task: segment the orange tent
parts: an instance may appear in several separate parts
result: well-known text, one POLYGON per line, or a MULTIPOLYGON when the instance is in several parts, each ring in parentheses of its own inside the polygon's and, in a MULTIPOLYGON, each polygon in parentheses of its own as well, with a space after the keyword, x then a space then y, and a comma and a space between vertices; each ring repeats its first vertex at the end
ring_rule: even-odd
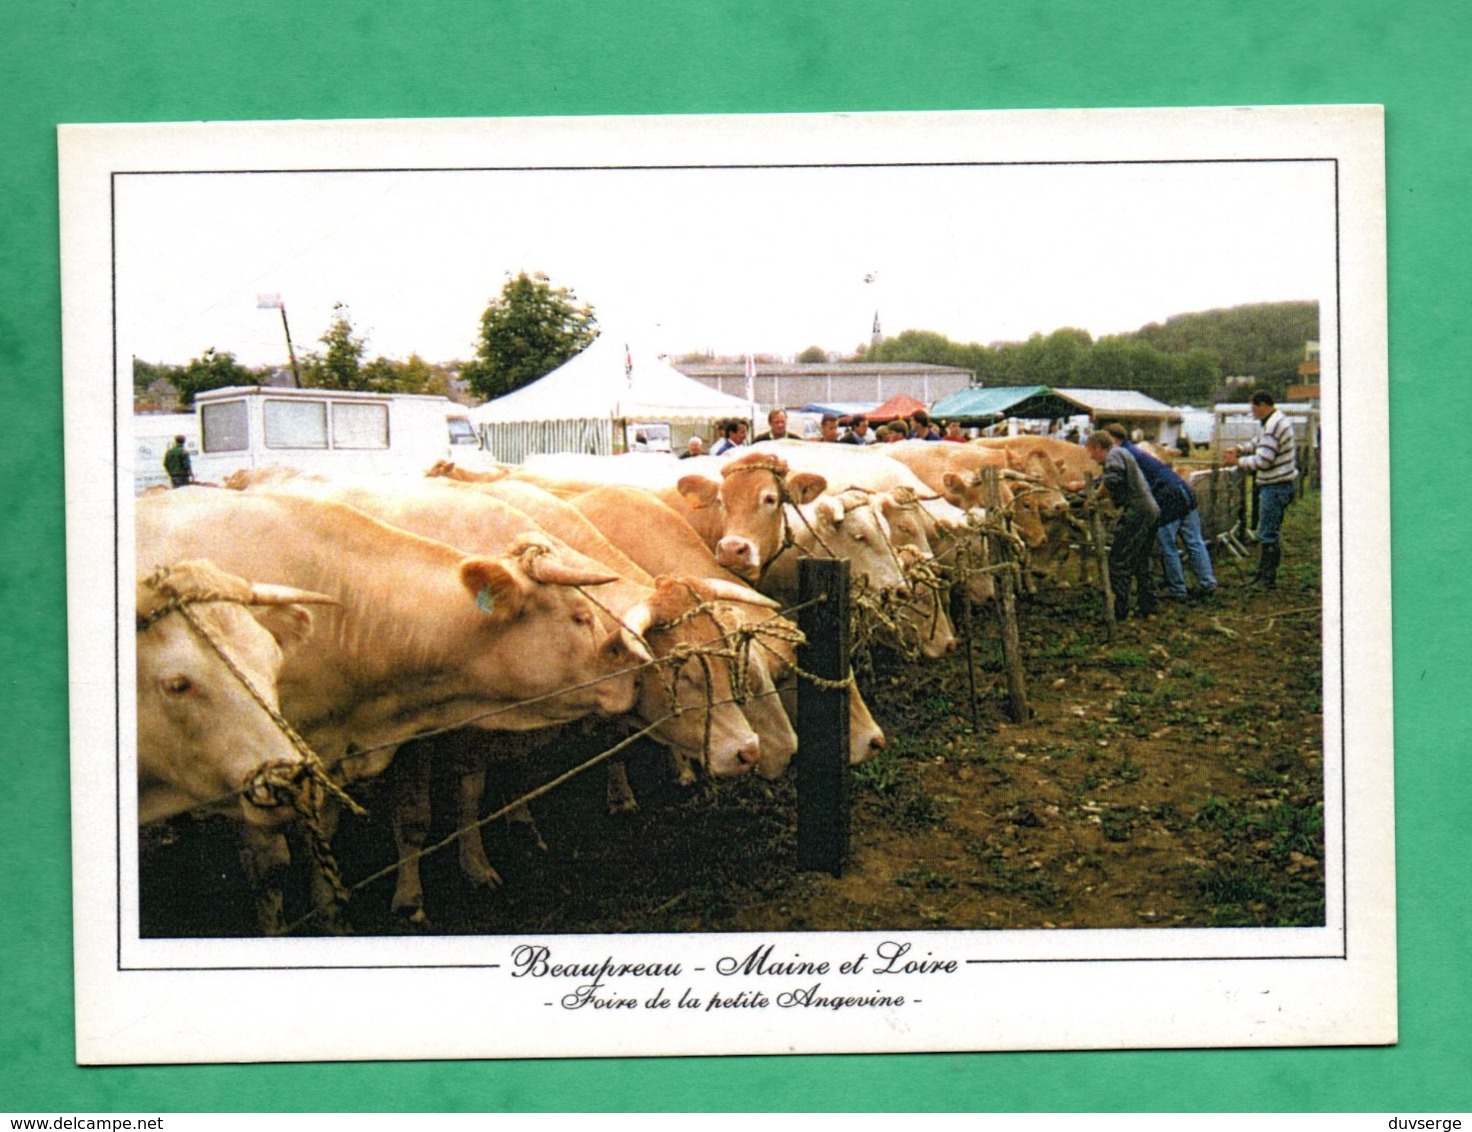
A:
POLYGON ((902 418, 907 419, 917 411, 928 411, 928 405, 905 394, 898 394, 864 415, 872 423, 883 423, 902 418))

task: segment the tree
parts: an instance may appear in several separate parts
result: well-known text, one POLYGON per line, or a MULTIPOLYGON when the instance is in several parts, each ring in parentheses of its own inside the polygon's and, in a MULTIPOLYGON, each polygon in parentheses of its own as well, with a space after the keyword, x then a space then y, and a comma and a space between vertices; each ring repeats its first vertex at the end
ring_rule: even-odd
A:
POLYGON ((233 354, 227 351, 217 352, 211 346, 199 357, 192 359, 188 365, 171 377, 179 393, 182 404, 187 407, 192 405, 197 394, 208 390, 230 386, 248 386, 257 384, 257 376, 255 372, 238 364, 233 354))
POLYGON ((821 363, 827 361, 827 353, 820 346, 811 345, 797 355, 796 361, 800 363, 821 363))
POLYGON ((959 346, 940 333, 926 330, 906 329, 898 335, 883 339, 869 351, 868 360, 883 362, 917 362, 946 365, 958 363, 959 346))
POLYGON ((406 361, 398 361, 379 356, 363 366, 361 372, 366 388, 376 392, 443 395, 448 394, 448 380, 444 373, 432 367, 418 353, 412 353, 406 361))
POLYGON ((551 283, 546 275, 521 273, 506 282, 499 297, 491 301, 483 314, 475 358, 463 369, 462 376, 476 394, 487 399, 502 396, 547 374, 587 347, 598 335, 597 321, 591 306, 579 303, 572 289, 551 283))
POLYGON ((319 340, 326 348, 325 355, 309 354, 306 360, 307 386, 320 388, 363 391, 372 388, 372 377, 364 373, 361 363, 366 347, 366 338, 354 334, 349 310, 344 303, 334 303, 334 320, 319 340))

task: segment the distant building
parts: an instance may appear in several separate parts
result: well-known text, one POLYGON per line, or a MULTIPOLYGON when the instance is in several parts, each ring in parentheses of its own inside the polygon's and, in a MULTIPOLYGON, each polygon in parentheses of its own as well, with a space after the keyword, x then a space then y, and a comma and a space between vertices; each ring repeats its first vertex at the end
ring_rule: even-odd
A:
MULTIPOLYGON (((880 403, 901 392, 928 404, 973 385, 973 371, 958 367, 910 362, 879 363, 853 362, 773 363, 757 360, 752 399, 765 407, 797 408, 812 403, 855 402, 880 403)), ((718 391, 738 397, 746 397, 746 372, 744 363, 681 362, 673 363, 682 374, 718 391)))
POLYGON ((1320 342, 1310 340, 1305 343, 1304 359, 1298 366, 1299 383, 1288 386, 1286 396, 1289 401, 1317 403, 1320 397, 1320 342))

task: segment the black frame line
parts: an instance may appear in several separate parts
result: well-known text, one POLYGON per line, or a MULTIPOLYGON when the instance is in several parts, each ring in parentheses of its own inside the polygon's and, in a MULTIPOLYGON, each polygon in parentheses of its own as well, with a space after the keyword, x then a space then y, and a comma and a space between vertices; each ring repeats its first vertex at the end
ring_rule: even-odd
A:
MULTIPOLYGON (((1339 666, 1340 753, 1338 783, 1341 804, 1340 889, 1342 919, 1338 953, 1297 955, 1202 956, 1188 955, 963 959, 964 964, 990 966, 1067 963, 1287 962, 1349 959, 1348 841, 1347 740, 1345 669, 1344 571, 1343 364, 1341 221, 1339 157, 1301 157, 1072 160, 667 164, 647 165, 407 166, 327 168, 112 170, 109 174, 113 432, 115 458, 121 463, 118 372, 117 187, 120 178, 167 176, 258 176, 352 174, 743 171, 986 168, 1292 164, 1328 163, 1332 166, 1334 213, 1334 303, 1336 315, 1336 440, 1338 492, 1339 666)), ((180 967, 123 965, 122 887, 123 815, 120 661, 123 637, 120 630, 114 642, 115 787, 118 853, 114 869, 117 918, 117 972, 193 972, 305 970, 382 970, 497 969, 501 964, 428 963, 400 964, 261 964, 180 967)), ((115 483, 113 522, 115 624, 122 626, 120 553, 121 488, 115 483)), ((1211 928, 1212 932, 1329 930, 1324 928, 1251 929, 1211 928)), ((455 936, 457 940, 501 940, 510 936, 455 936)), ((554 933, 560 937, 586 933, 554 933)))

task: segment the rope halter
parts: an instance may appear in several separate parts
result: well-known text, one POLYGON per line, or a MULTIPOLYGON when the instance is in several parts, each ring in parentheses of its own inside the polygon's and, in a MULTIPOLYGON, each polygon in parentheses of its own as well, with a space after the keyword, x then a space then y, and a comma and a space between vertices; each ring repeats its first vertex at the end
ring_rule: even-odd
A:
POLYGON ((198 616, 193 607, 200 604, 226 603, 244 606, 292 604, 337 604, 333 597, 283 586, 253 585, 227 573, 205 560, 178 563, 174 568, 160 566, 139 584, 148 592, 140 598, 135 630, 142 633, 169 615, 177 613, 212 650, 303 758, 300 763, 276 762, 262 765, 235 794, 253 805, 264 808, 287 804, 309 821, 317 823, 326 797, 333 797, 359 815, 365 812, 330 778, 321 759, 272 704, 198 616))

